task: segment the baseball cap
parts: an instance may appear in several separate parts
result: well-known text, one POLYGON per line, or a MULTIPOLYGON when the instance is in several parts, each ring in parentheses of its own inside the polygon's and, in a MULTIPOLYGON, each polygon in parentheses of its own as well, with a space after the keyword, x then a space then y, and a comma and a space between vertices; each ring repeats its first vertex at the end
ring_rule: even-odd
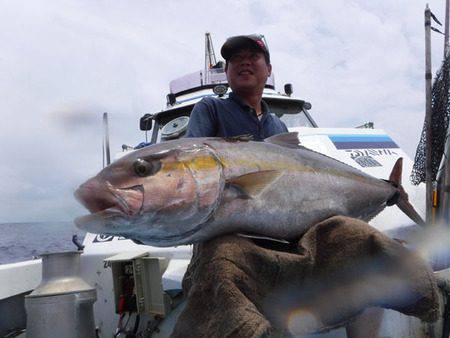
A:
POLYGON ((252 34, 250 35, 245 35, 235 36, 228 38, 221 48, 221 55, 225 60, 229 60, 232 55, 238 51, 244 48, 255 48, 261 50, 264 54, 269 64, 270 62, 270 56, 269 51, 265 42, 264 36, 259 34, 252 34))

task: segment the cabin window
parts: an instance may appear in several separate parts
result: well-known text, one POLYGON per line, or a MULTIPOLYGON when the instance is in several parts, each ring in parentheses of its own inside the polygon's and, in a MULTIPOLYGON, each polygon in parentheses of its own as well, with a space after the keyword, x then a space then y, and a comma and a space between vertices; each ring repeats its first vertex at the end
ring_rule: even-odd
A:
POLYGON ((314 126, 308 118, 303 112, 300 113, 295 115, 291 114, 290 115, 286 114, 281 117, 281 120, 286 124, 287 128, 300 127, 314 127, 314 126))
POLYGON ((271 110, 271 112, 278 116, 285 123, 288 128, 304 126, 305 127, 314 127, 314 123, 310 119, 302 110, 302 102, 295 100, 269 100, 263 99, 267 102, 271 110))

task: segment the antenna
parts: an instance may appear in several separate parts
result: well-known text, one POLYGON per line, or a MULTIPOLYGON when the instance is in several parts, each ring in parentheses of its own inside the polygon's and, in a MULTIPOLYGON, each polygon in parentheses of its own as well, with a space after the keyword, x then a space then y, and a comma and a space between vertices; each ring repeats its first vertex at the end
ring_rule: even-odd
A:
MULTIPOLYGON (((111 163, 110 156, 109 134, 108 121, 108 113, 104 111, 103 116, 104 138, 103 145, 104 143, 103 151, 104 149, 104 155, 106 155, 106 161, 106 165, 109 165, 111 163)), ((103 166, 105 163, 105 162, 103 162, 103 166)))
POLYGON ((204 71, 205 78, 205 84, 209 83, 209 71, 216 63, 216 59, 212 41, 211 36, 209 32, 205 32, 205 73, 204 71))

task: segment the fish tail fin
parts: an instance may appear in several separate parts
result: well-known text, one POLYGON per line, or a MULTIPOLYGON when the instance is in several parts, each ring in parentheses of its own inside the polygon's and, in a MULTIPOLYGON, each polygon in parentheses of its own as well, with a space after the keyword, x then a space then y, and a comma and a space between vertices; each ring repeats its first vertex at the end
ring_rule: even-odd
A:
POLYGON ((391 205, 395 204, 412 220, 419 225, 423 226, 426 224, 422 218, 417 212, 413 206, 409 201, 408 195, 402 185, 402 172, 403 158, 399 158, 396 162, 393 168, 389 177, 389 182, 397 188, 397 192, 388 202, 387 200, 387 205, 391 205))

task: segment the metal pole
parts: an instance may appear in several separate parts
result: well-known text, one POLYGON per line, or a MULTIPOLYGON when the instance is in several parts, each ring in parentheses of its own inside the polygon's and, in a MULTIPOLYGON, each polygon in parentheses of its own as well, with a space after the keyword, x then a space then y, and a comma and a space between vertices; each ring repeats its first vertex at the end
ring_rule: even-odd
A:
POLYGON ((444 37, 445 35, 444 42, 444 59, 446 56, 448 51, 449 45, 449 20, 450 0, 446 0, 445 19, 445 32, 444 37))
POLYGON ((157 141, 158 134, 159 128, 159 122, 156 118, 155 120, 151 139, 151 144, 155 144, 157 141))
POLYGON ((208 83, 208 78, 207 80, 209 66, 208 63, 208 34, 210 33, 206 32, 205 35, 205 62, 204 69, 205 83, 208 83))
POLYGON ((432 181, 432 165, 431 148, 432 144, 431 121, 431 81, 432 79, 431 64, 431 13, 427 3, 425 11, 425 76, 426 106, 426 115, 425 119, 426 127, 426 142, 427 140, 426 149, 426 221, 428 225, 431 219, 432 209, 432 194, 433 190, 432 181))
POLYGON ((104 142, 106 158, 106 165, 108 165, 111 163, 110 156, 109 134, 108 121, 108 113, 104 112, 103 115, 104 136, 104 142))

